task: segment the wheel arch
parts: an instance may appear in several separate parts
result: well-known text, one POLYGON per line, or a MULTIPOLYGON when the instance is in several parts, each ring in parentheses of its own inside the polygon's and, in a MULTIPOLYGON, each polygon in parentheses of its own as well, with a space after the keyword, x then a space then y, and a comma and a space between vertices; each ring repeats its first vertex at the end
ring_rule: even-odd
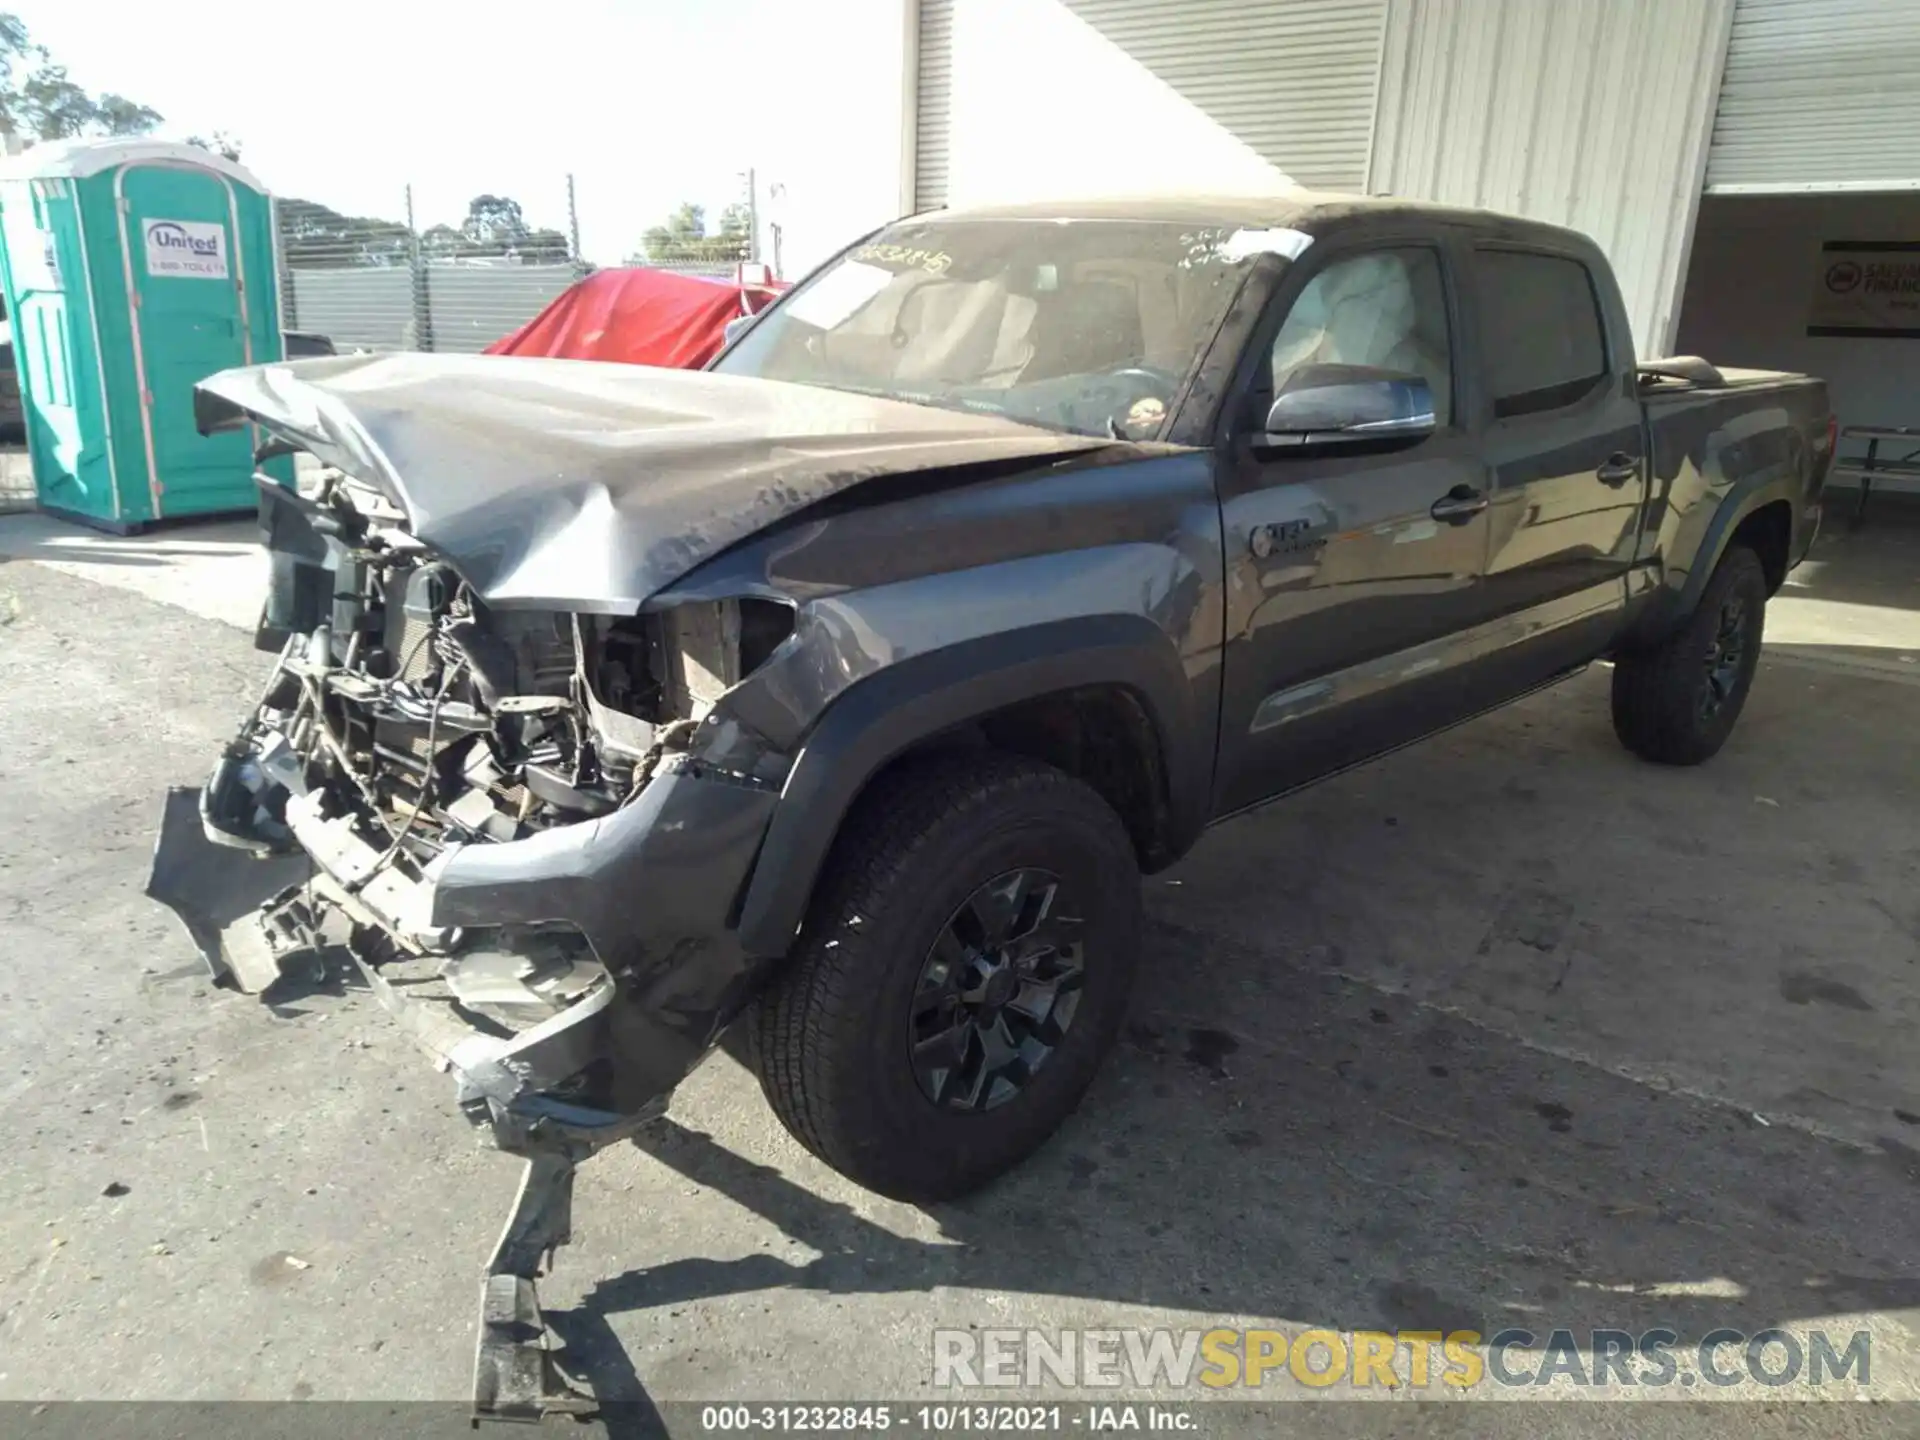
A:
POLYGON ((1634 650, 1659 643, 1692 615, 1726 552, 1736 543, 1749 544, 1759 554, 1766 573, 1769 595, 1778 590, 1790 567, 1795 539, 1794 481, 1783 479, 1725 500, 1708 523, 1690 563, 1686 566, 1684 582, 1659 590, 1633 626, 1621 648, 1634 650))
MULTIPOLYGON (((1783 519, 1786 551, 1790 552, 1793 535, 1793 481, 1783 479, 1724 502, 1708 527, 1680 595, 1677 618, 1693 612, 1721 559, 1736 537, 1771 532, 1783 519)), ((1782 554, 1778 575, 1784 580, 1786 553, 1782 554)), ((1769 589, 1777 588, 1773 570, 1769 568, 1769 589)))
POLYGON ((1205 734, 1185 669, 1165 632, 1144 616, 1112 614, 1067 619, 960 643, 905 660, 857 683, 832 702, 809 732, 789 775, 743 894, 738 931, 747 953, 772 958, 788 950, 842 823, 861 795, 889 765, 936 744, 981 742, 1059 763, 1044 706, 1061 706, 1080 721, 1105 713, 1127 730, 1147 780, 1130 764, 1105 778, 1085 774, 1122 815, 1145 867, 1152 868, 1184 852, 1205 824, 1215 737, 1205 734), (1128 801, 1127 790, 1145 782, 1155 788, 1145 805, 1128 801))

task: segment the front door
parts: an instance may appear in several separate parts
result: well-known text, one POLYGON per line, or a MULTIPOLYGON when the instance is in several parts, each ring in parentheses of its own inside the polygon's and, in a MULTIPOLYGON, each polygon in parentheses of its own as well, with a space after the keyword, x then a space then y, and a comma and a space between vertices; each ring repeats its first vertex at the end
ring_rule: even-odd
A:
POLYGON ((121 170, 117 180, 133 293, 150 489, 155 516, 244 507, 252 504, 250 439, 246 430, 201 437, 193 423, 193 385, 213 372, 250 362, 241 256, 235 233, 232 195, 225 178, 209 172, 155 165, 133 165, 121 170))
POLYGON ((1437 245, 1411 244, 1325 255, 1304 281, 1283 286, 1259 346, 1263 361, 1238 412, 1239 434, 1223 453, 1221 481, 1229 595, 1216 814, 1230 813, 1438 728, 1488 703, 1474 694, 1461 636, 1485 618, 1488 481, 1473 428, 1455 398, 1457 316, 1450 263, 1437 245), (1253 439, 1267 405, 1289 374, 1306 364, 1362 365, 1421 375, 1433 391, 1437 429, 1425 438, 1301 451, 1263 449, 1253 439))

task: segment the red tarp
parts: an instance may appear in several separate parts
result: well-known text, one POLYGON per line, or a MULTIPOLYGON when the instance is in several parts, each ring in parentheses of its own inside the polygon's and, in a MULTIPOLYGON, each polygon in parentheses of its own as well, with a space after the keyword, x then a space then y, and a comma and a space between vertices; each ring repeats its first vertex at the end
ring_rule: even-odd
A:
POLYGON ((767 288, 712 281, 644 268, 618 268, 598 271, 570 287, 523 327, 486 348, 487 355, 526 355, 623 362, 673 368, 700 368, 721 350, 725 324, 743 314, 758 313, 782 287, 767 288))

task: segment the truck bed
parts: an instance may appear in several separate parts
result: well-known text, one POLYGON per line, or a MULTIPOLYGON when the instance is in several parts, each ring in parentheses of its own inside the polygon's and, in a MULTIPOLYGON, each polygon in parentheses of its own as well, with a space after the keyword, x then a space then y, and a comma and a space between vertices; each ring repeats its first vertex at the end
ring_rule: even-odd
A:
POLYGON ((1711 375, 1678 380, 1663 371, 1671 362, 1655 361, 1641 366, 1641 388, 1647 428, 1648 502, 1637 558, 1656 564, 1663 585, 1683 594, 1697 587, 1719 553, 1717 526, 1733 515, 1750 515, 1763 506, 1786 540, 1783 562, 1769 578, 1775 586, 1811 543, 1818 521, 1820 496, 1832 460, 1833 435, 1825 381, 1796 373, 1706 366, 1711 375))

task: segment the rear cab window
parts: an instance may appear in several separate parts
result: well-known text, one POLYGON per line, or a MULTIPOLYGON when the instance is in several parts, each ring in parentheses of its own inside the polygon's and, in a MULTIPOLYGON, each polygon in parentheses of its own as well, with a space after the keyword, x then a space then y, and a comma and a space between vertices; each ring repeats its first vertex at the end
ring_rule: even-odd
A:
POLYGON ((1604 323, 1594 281, 1586 265, 1569 257, 1516 249, 1476 248, 1474 253, 1484 371, 1494 420, 1559 410, 1580 403, 1605 382, 1610 372, 1604 323))

